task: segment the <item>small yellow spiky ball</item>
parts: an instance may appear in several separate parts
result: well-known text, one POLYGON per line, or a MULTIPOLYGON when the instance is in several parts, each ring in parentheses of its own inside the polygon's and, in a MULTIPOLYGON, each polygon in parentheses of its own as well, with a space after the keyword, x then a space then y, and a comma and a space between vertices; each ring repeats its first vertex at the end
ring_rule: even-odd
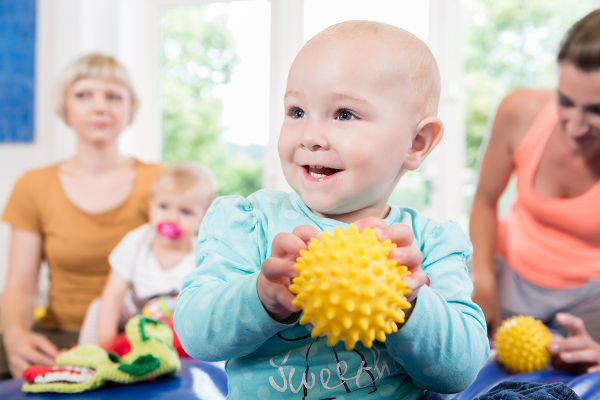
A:
POLYGON ((303 315, 300 320, 301 324, 313 324, 311 336, 316 337, 323 333, 327 334, 327 344, 332 347, 340 340, 344 341, 346 349, 350 350, 354 348, 357 341, 361 340, 364 346, 371 347, 374 339, 384 342, 387 334, 398 331, 396 323, 404 323, 404 310, 411 307, 405 296, 411 291, 403 279, 410 273, 405 265, 400 265, 394 260, 388 258, 389 253, 396 245, 389 240, 379 241, 373 229, 367 227, 361 233, 353 223, 347 228, 335 227, 333 235, 325 230, 320 236, 320 241, 312 237, 307 250, 301 250, 295 266, 299 273, 289 287, 290 291, 297 295, 291 304, 303 309, 303 315))
POLYGON ((540 321, 529 316, 524 316, 520 315, 509 318, 503 321, 494 336, 494 343, 497 353, 497 359, 505 368, 514 373, 530 372, 544 369, 551 357, 547 347, 551 340, 551 335, 547 327, 540 321))

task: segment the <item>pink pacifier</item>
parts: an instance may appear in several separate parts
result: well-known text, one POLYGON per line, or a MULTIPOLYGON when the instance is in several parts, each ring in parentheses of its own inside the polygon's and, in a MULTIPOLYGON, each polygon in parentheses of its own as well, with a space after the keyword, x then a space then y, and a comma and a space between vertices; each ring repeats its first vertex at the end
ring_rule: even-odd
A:
POLYGON ((159 234, 169 239, 174 240, 180 238, 182 235, 182 231, 180 227, 173 223, 167 222, 162 222, 157 225, 157 230, 159 234))

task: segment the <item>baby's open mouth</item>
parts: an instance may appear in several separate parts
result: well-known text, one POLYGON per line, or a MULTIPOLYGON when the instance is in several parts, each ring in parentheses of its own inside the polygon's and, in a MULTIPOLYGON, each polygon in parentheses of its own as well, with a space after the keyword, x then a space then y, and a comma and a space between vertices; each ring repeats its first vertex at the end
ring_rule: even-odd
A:
POLYGON ((339 169, 335 169, 318 165, 311 166, 313 165, 305 165, 303 167, 312 178, 319 179, 324 178, 332 175, 342 170, 339 169))

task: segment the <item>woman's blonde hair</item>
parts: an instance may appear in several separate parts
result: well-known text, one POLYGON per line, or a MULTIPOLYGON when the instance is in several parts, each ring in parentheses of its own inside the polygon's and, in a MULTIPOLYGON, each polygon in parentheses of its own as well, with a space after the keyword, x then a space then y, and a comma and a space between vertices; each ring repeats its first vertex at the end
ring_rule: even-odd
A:
POLYGON ((126 69, 116 58, 99 53, 90 53, 81 56, 70 63, 63 71, 57 83, 55 93, 55 111, 60 118, 66 123, 66 98, 69 90, 75 82, 81 79, 92 78, 103 78, 112 79, 118 82, 128 89, 131 99, 131 113, 129 123, 133 121, 134 117, 139 105, 138 97, 133 87, 129 74, 126 69))

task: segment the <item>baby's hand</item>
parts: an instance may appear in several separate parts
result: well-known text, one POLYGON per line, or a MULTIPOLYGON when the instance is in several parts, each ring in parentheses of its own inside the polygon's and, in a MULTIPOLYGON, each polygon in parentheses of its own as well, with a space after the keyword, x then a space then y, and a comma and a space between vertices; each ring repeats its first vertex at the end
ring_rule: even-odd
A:
MULTIPOLYGON (((396 260, 401 265, 406 265, 411 274, 404 279, 411 291, 406 297, 409 302, 414 306, 420 288, 424 285, 429 284, 429 279, 421 268, 421 264, 423 257, 421 252, 417 249, 411 246, 414 239, 412 230, 406 225, 399 224, 387 225, 382 219, 374 218, 367 218, 354 222, 361 232, 365 227, 370 227, 376 231, 377 237, 381 240, 389 239, 398 246, 390 251, 389 258, 396 260)), ((406 310, 406 319, 408 317, 412 309, 406 310)))
POLYGON ((294 313, 300 310, 291 304, 295 296, 287 289, 293 278, 298 274, 294 266, 297 258, 301 249, 306 249, 311 237, 318 237, 319 233, 315 227, 307 225, 295 227, 292 233, 280 233, 276 235, 272 243, 271 256, 263 261, 257 283, 257 287, 258 295, 263 305, 269 314, 275 319, 279 321, 284 321, 294 313))

